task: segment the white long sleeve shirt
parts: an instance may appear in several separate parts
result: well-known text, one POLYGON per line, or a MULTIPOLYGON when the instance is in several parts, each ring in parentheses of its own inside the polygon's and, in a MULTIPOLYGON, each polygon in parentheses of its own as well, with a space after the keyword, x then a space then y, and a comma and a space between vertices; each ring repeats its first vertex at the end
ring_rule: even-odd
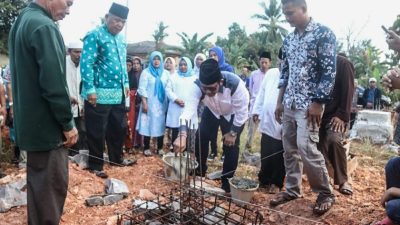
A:
POLYGON ((83 109, 83 100, 79 93, 80 91, 81 74, 80 73, 80 66, 76 67, 74 63, 71 59, 69 55, 66 58, 66 78, 70 97, 75 98, 78 102, 78 104, 71 105, 72 111, 74 117, 79 117, 80 115, 80 110, 83 109))
POLYGON ((234 116, 233 124, 231 130, 237 132, 238 132, 240 128, 248 120, 248 114, 249 94, 245 86, 245 83, 235 74, 225 71, 221 71, 224 81, 224 82, 215 96, 211 97, 203 94, 200 88, 199 80, 196 80, 196 86, 190 92, 192 93, 191 98, 187 103, 180 118, 183 121, 189 121, 197 112, 197 107, 201 99, 205 105, 209 108, 216 118, 221 118, 222 115, 229 122, 233 114, 234 116))
POLYGON ((257 70, 252 72, 249 78, 249 84, 250 102, 250 112, 252 111, 256 98, 258 95, 261 85, 266 73, 262 72, 261 69, 259 69, 257 70))
POLYGON ((275 112, 277 100, 279 93, 278 84, 279 86, 280 73, 278 68, 272 68, 274 69, 269 69, 264 78, 254 104, 253 111, 250 113, 253 115, 259 115, 260 123, 259 128, 260 132, 265 134, 278 140, 282 140, 282 127, 275 119, 275 112))

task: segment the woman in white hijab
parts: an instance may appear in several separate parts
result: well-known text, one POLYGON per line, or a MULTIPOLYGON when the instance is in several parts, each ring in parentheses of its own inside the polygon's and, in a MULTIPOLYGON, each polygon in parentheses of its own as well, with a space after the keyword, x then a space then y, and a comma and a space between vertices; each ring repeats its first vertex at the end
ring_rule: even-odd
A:
POLYGON ((193 71, 195 76, 198 78, 199 76, 200 66, 205 59, 206 61, 206 55, 202 53, 198 53, 198 55, 197 53, 194 59, 194 67, 193 71))

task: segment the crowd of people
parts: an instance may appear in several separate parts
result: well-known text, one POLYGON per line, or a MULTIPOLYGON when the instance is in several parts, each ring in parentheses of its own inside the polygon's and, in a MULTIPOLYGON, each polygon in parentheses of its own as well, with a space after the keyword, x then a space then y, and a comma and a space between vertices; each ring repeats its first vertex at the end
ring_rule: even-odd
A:
MULTIPOLYGON (((241 135, 247 121, 246 149, 252 149, 257 127, 261 134, 261 166, 258 176, 260 186, 266 193, 275 194, 269 203, 273 207, 286 203, 302 196, 302 173, 306 174, 312 190, 318 194, 313 211, 319 215, 326 213, 336 203, 327 167, 332 166, 334 184, 343 195, 353 195, 352 187, 348 180, 345 142, 350 124, 357 114, 358 97, 354 66, 345 56, 336 53, 336 35, 327 27, 317 22, 308 15, 306 0, 282 0, 282 10, 288 23, 296 29, 285 38, 273 68, 271 52, 263 51, 258 55, 259 68, 251 72, 251 67, 244 66, 240 75, 235 73, 235 68, 226 61, 223 49, 217 46, 210 48, 207 56, 200 52, 192 59, 185 56, 180 58, 168 57, 157 51, 151 52, 147 59, 127 55, 127 44, 121 33, 128 17, 129 8, 114 2, 105 16, 104 24, 87 33, 82 41, 72 42, 66 47, 55 21, 61 20, 68 14, 74 0, 35 0, 21 12, 10 32, 10 64, 5 73, 6 90, 0 85, 0 113, 11 127, 16 149, 16 158, 27 166, 28 224, 59 224, 68 188, 68 153, 75 154, 80 150, 89 149, 89 171, 102 178, 109 177, 104 168, 104 153, 107 152, 110 165, 130 166, 138 162, 134 159, 123 158, 134 149, 140 149, 145 157, 165 154, 169 151, 193 153, 199 165, 193 175, 204 177, 207 172, 207 161, 217 157, 217 135, 222 134, 222 164, 221 188, 230 196, 229 178, 233 177, 238 165, 241 135), (187 140, 194 140, 194 146, 188 146, 187 140)), ((393 158, 386 167, 387 190, 381 200, 389 216, 378 224, 400 224, 399 158, 393 158)), ((367 89, 363 92, 363 106, 369 109, 380 108, 381 91, 376 87, 377 79, 371 78, 367 89)), ((392 69, 383 78, 383 85, 393 89, 400 89, 399 69, 392 69)), ((400 37, 390 30, 387 41, 390 48, 400 52, 400 37)))

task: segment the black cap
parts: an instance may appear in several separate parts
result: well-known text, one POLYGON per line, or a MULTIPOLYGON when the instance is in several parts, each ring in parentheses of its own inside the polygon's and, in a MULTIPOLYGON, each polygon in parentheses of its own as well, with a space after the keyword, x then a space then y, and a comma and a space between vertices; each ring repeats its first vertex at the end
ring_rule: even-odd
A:
POLYGON ((125 6, 115 3, 114 2, 109 10, 109 14, 110 13, 114 15, 123 19, 127 19, 128 14, 130 9, 125 6))
POLYGON ((271 60, 271 53, 269 52, 264 51, 262 52, 261 52, 259 57, 261 58, 259 59, 263 58, 267 58, 271 60))
POLYGON ((211 58, 209 58, 202 63, 200 67, 199 79, 202 84, 208 85, 213 84, 220 81, 222 79, 222 75, 217 61, 211 58))

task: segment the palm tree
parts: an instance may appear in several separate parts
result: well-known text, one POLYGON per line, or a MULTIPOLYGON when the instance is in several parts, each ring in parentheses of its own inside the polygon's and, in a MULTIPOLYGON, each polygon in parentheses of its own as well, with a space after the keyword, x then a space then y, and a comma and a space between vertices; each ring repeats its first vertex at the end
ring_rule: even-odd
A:
POLYGON ((198 40, 198 33, 195 33, 191 38, 187 33, 183 32, 181 33, 177 33, 177 35, 181 38, 182 42, 182 47, 183 45, 184 50, 183 54, 188 57, 192 59, 194 58, 197 53, 203 53, 206 48, 207 50, 208 44, 205 40, 214 34, 213 33, 209 33, 202 37, 198 40))
POLYGON ((158 28, 154 31, 153 35, 152 35, 155 41, 156 49, 158 51, 160 51, 164 42, 163 42, 166 37, 169 36, 165 31, 169 26, 165 25, 162 21, 158 24, 158 28))
POLYGON ((281 10, 281 6, 282 5, 278 4, 277 0, 270 0, 270 4, 267 6, 265 2, 263 2, 259 3, 263 10, 264 14, 256 14, 251 17, 257 19, 264 21, 258 26, 261 28, 265 28, 268 33, 267 38, 268 42, 275 43, 280 46, 282 42, 284 37, 288 34, 287 30, 280 25, 286 21, 281 19, 282 15, 281 10))

